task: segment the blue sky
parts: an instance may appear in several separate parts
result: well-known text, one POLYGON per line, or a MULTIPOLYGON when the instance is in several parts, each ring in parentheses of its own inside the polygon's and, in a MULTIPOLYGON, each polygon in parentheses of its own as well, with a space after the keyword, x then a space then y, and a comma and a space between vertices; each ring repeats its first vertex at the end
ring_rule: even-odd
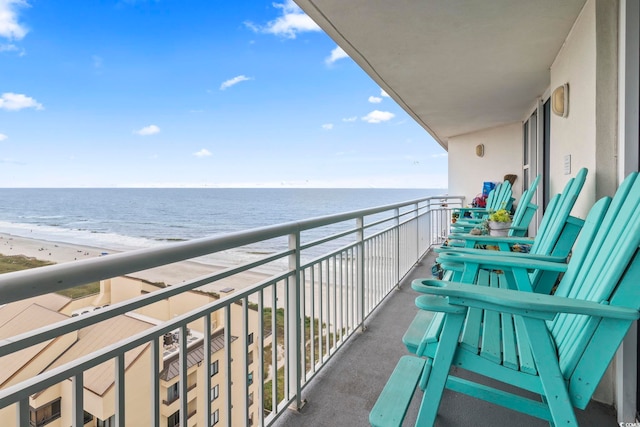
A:
POLYGON ((344 52, 289 0, 262 1, 176 0, 0 0, 0 187, 340 187, 447 188, 446 152, 362 71, 344 52))

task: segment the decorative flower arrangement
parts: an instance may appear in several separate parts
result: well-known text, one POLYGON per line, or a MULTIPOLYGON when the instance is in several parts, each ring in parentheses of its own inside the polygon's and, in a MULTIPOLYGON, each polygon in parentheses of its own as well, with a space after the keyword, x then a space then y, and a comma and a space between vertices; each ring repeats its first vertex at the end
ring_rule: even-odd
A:
POLYGON ((509 229, 511 225, 512 219, 508 210, 503 209, 499 209, 489 215, 487 223, 490 236, 504 236, 508 235, 509 229))
POLYGON ((511 222, 512 220, 509 212, 505 209, 499 209, 489 215, 489 221, 500 222, 511 222))

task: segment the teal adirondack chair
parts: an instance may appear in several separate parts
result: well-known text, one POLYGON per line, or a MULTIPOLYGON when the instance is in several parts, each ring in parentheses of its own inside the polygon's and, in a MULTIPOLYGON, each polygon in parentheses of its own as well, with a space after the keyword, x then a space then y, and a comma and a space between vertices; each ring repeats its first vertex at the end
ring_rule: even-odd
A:
MULTIPOLYGON (((583 221, 569 215, 585 182, 588 172, 587 168, 581 168, 575 177, 570 179, 560 194, 555 196, 551 199, 540 225, 538 232, 534 239, 515 237, 482 236, 467 234, 455 234, 455 240, 464 241, 464 248, 474 248, 478 245, 492 245, 503 251, 510 251, 515 244, 532 244, 530 254, 541 254, 548 255, 554 252, 564 252, 570 249, 580 228, 583 221), (569 241, 565 239, 567 226, 572 227, 574 232, 572 233, 573 239, 569 241), (558 243, 563 247, 555 248, 558 243), (566 240, 569 244, 563 244, 566 240)), ((436 248, 436 252, 461 249, 455 246, 444 246, 440 248, 436 248)))
MULTIPOLYGON (((584 223, 584 220, 571 216, 570 213, 579 195, 587 176, 587 169, 583 168, 577 173, 575 178, 570 179, 562 193, 553 197, 548 206, 547 211, 543 217, 538 233, 533 240, 529 239, 509 237, 479 236, 465 236, 466 242, 466 248, 446 247, 436 248, 436 252, 443 254, 470 254, 492 256, 502 256, 508 254, 516 259, 529 259, 534 258, 554 262, 565 262, 584 223), (531 244, 530 252, 526 254, 509 252, 514 244, 531 244), (473 248, 478 242, 487 245, 495 245, 501 252, 482 250, 473 248)), ((558 272, 537 270, 530 273, 533 289, 537 288, 542 292, 546 293, 555 282, 559 274, 558 272)), ((448 280, 460 281, 463 270, 463 266, 455 256, 444 257, 442 254, 438 260, 446 272, 444 278, 448 280)), ((598 221, 595 217, 590 221, 598 221)))
MULTIPOLYGON (((539 174, 534 180, 529 188, 524 191, 514 213, 511 226, 509 230, 508 236, 524 236, 528 229, 530 223, 538 207, 537 205, 531 202, 536 191, 540 178, 539 174)), ((451 225, 451 233, 448 237, 455 242, 455 236, 459 233, 468 233, 474 228, 478 227, 484 219, 480 220, 467 219, 465 218, 451 225)))
POLYGON ((471 218, 482 218, 494 211, 500 209, 506 209, 510 210, 513 202, 511 183, 506 180, 504 182, 497 185, 489 194, 486 201, 486 206, 483 208, 460 208, 454 209, 453 213, 458 213, 461 219, 465 217, 465 213, 471 215, 471 218))
MULTIPOLYGON (((508 289, 512 285, 495 273, 488 273, 487 286, 471 286, 467 284, 423 279, 412 282, 413 289, 426 294, 415 299, 419 309, 436 312, 433 323, 439 325, 425 332, 415 356, 402 357, 369 416, 373 426, 399 426, 418 383, 424 391, 416 425, 429 426, 434 424, 444 387, 546 420, 556 426, 578 426, 573 408, 585 408, 632 322, 640 318, 640 233, 640 180, 634 172, 621 185, 612 201, 606 197, 593 206, 606 212, 587 245, 581 245, 582 237, 568 265, 564 267, 565 273, 554 295, 545 295, 508 289), (542 400, 536 400, 470 380, 457 377, 449 369, 456 366, 542 396, 542 400), (464 340, 468 329, 478 330, 475 339, 464 340), (478 309, 484 314, 481 322, 469 314, 478 309)), ((522 269, 557 269, 561 264, 531 259, 522 269)))
MULTIPOLYGON (((437 259, 447 270, 445 280, 470 284, 474 283, 486 286, 499 280, 508 285, 510 288, 548 294, 556 283, 559 275, 565 271, 568 252, 575 239, 579 228, 567 224, 565 234, 569 236, 562 244, 552 242, 547 238, 547 244, 536 246, 536 252, 529 254, 480 250, 464 250, 444 252, 437 259), (555 268, 529 268, 531 259, 560 264, 555 268), (503 272, 499 275, 488 272, 496 269, 503 272)), ((579 222, 584 224, 578 240, 571 257, 579 261, 582 255, 591 244, 601 226, 609 205, 608 199, 603 199, 594 205, 584 221, 579 222)), ((438 326, 432 319, 432 314, 419 309, 403 338, 403 342, 409 351, 415 354, 426 331, 438 326)), ((613 202, 614 209, 625 199, 630 181, 625 181, 620 187, 613 202)), ((469 315, 481 320, 484 315, 481 310, 472 309, 469 315)), ((567 207, 567 214, 572 208, 567 207)), ((467 332, 473 331, 468 327, 467 332)), ((559 200, 560 195, 554 197, 559 200)))

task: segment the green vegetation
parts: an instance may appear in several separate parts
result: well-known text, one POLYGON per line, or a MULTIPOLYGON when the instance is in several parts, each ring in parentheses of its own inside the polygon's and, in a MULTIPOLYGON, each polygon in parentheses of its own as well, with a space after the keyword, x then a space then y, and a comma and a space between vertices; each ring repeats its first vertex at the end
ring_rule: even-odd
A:
MULTIPOLYGON (((315 363, 319 362, 320 358, 319 347, 320 340, 322 339, 323 349, 323 353, 327 354, 329 350, 326 346, 327 335, 322 331, 328 325, 320 323, 316 318, 313 323, 314 331, 315 351, 313 357, 315 363)), ((307 340, 305 347, 305 369, 307 372, 311 370, 312 363, 311 358, 311 328, 312 320, 308 315, 305 318, 303 337, 307 340)), ((275 311, 276 323, 277 345, 284 349, 285 317, 285 309, 279 308, 275 311)), ((264 410, 271 411, 273 407, 272 396, 272 390, 273 380, 265 381, 264 388, 264 410)), ((284 399, 284 367, 277 369, 277 401, 284 399)), ((265 379, 272 362, 272 345, 264 347, 264 363, 263 368, 265 379)), ((265 333, 272 333, 272 308, 266 307, 263 312, 264 326, 265 333)), ((329 345, 334 346, 336 342, 336 337, 334 333, 329 333, 329 345)), ((342 334, 346 333, 343 328, 342 334)))
POLYGON ((494 212, 489 215, 489 221, 500 222, 509 222, 512 220, 510 215, 508 211, 504 209, 501 209, 494 212))
MULTIPOLYGON (((272 397, 272 380, 268 380, 270 381, 265 382, 264 391, 264 409, 267 411, 272 411, 273 406, 272 397)), ((284 397, 284 366, 277 370, 277 401, 280 402, 284 397)))
POLYGON ((88 284, 66 289, 55 292, 58 294, 68 297, 72 299, 76 299, 95 294, 99 293, 100 289, 100 282, 94 282, 88 284))
MULTIPOLYGON (((10 256, 0 254, 0 274, 18 271, 50 265, 54 263, 20 255, 10 256)), ((84 285, 67 289, 57 292, 59 294, 74 299, 98 293, 100 289, 100 285, 98 281, 84 285)))
POLYGON ((35 258, 32 258, 21 255, 9 256, 0 254, 0 274, 18 271, 33 268, 35 268, 52 264, 51 262, 39 260, 35 258))

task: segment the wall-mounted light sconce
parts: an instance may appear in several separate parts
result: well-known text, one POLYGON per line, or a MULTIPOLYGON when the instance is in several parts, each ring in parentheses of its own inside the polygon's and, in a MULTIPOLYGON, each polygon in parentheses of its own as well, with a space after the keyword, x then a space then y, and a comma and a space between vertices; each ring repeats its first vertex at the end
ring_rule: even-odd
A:
POLYGON ((569 109, 569 85, 570 84, 566 83, 561 86, 557 87, 552 93, 551 98, 551 108, 553 113, 561 117, 567 117, 569 109))
POLYGON ((484 145, 482 144, 480 144, 475 147, 475 149, 476 155, 479 157, 483 157, 484 155, 484 145))

